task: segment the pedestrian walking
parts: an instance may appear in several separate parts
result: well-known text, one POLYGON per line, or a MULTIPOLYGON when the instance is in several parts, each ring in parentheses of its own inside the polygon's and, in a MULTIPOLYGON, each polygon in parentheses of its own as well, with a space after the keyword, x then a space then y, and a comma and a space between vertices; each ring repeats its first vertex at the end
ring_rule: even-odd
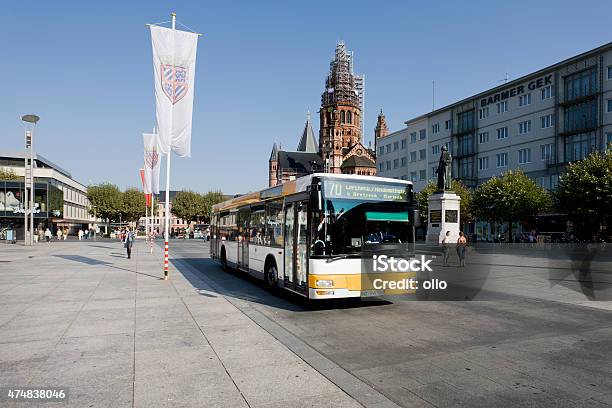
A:
POLYGON ((442 241, 443 257, 443 265, 444 267, 448 266, 449 251, 450 241, 450 231, 447 231, 442 241))
POLYGON ((89 237, 89 229, 86 229, 84 233, 85 240, 86 239, 90 238, 89 237))
POLYGON ((59 226, 56 233, 56 235, 59 242, 62 238, 62 230, 59 226))
POLYGON ((457 248, 456 248, 459 260, 459 266, 464 268, 465 264, 465 258, 466 254, 467 240, 464 233, 463 232, 459 232, 459 237, 457 241, 457 248))
POLYGON ((63 232, 63 240, 66 240, 68 235, 68 228, 65 228, 63 232))
POLYGON ((131 252, 134 241, 134 234, 130 231, 129 227, 127 227, 125 233, 123 241, 125 247, 127 252, 127 258, 130 259, 131 257, 131 252))
POLYGON ((48 244, 49 243, 51 242, 52 234, 50 229, 48 228, 47 227, 44 233, 45 238, 48 244))
POLYGON ((82 240, 84 233, 82 229, 83 228, 79 229, 78 234, 78 240, 82 240))

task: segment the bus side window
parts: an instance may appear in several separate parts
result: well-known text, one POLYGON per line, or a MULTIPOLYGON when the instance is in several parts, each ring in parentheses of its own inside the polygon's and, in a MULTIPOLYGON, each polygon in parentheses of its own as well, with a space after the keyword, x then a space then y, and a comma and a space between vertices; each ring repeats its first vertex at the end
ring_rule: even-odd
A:
POLYGON ((282 215, 282 201, 278 200, 273 201, 266 202, 266 220, 265 241, 265 245, 274 246, 283 246, 282 231, 283 222, 282 215))

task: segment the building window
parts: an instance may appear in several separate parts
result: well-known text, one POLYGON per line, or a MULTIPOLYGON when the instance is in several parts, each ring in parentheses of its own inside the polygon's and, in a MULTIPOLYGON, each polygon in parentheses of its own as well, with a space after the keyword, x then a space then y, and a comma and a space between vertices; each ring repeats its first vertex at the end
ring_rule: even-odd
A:
POLYGON ((437 123, 432 126, 432 133, 435 134, 439 133, 440 129, 440 125, 441 124, 437 123))
POLYGON ((433 146, 432 147, 432 155, 434 156, 439 155, 440 151, 440 145, 435 145, 433 146))
POLYGON ((431 176, 432 178, 436 178, 437 174, 437 168, 435 165, 433 168, 432 166, 432 171, 431 176))
POLYGON ((417 153, 416 151, 412 151, 411 153, 410 151, 410 160, 411 162, 415 162, 417 159, 417 153))
POLYGON ((391 170, 391 161, 387 161, 386 164, 386 170, 391 170))
POLYGON ((386 147, 386 153, 390 153, 391 151, 391 144, 387 144, 386 147))
POLYGON ((497 103, 497 112, 498 114, 503 113, 508 111, 508 105, 507 101, 504 101, 497 103))
POLYGON ((399 150, 399 142, 394 142, 393 145, 393 151, 395 151, 399 150))
POLYGON ((352 113, 353 112, 349 111, 347 113, 347 122, 350 124, 352 124, 352 113))
POLYGON ((489 109, 488 107, 484 107, 479 109, 479 119, 481 120, 487 118, 489 115, 489 109))
POLYGON ((379 170, 380 172, 384 172, 384 163, 379 163, 379 170))
POLYGON ((424 140, 426 137, 426 129, 421 129, 419 132, 419 138, 420 140, 424 140))
POLYGON ((554 115, 550 114, 541 117, 541 128, 547 128, 552 127, 553 123, 553 116, 554 115))
POLYGON ((565 161, 575 161, 583 159, 596 149, 596 140, 597 140, 595 132, 588 132, 565 137, 565 161))
POLYGON ((474 110, 469 110, 469 111, 458 113, 457 117, 458 119, 458 127, 457 132, 460 133, 469 131, 474 129, 474 110))
POLYGON ((487 132, 481 132, 483 133, 479 133, 479 144, 487 143, 489 140, 489 133, 487 132))
POLYGON ((564 108, 564 123, 565 131, 568 132, 578 131, 595 128, 597 125, 597 100, 593 100, 570 105, 564 108))
POLYGON ((554 144, 550 143, 548 144, 540 145, 541 155, 541 160, 544 161, 551 161, 552 159, 553 145, 554 144))
POLYGON ((518 152, 518 160, 519 164, 523 164, 530 163, 531 161, 531 150, 530 148, 526 148, 524 149, 520 149, 518 152))
POLYGON ((417 140, 417 134, 416 132, 412 132, 410 135, 410 139, 411 143, 415 143, 417 140))
POLYGON ((519 106, 526 106, 531 104, 531 93, 527 93, 527 94, 519 96, 519 106))
POLYGON ((459 178, 466 179, 472 179, 474 174, 474 157, 463 158, 458 160, 458 169, 459 175, 458 173, 459 178))
POLYGON ((427 176, 426 178, 426 170, 420 170, 419 173, 419 180, 422 181, 426 180, 427 176))
POLYGON ((452 128, 452 120, 446 120, 445 123, 445 129, 448 130, 452 128))
POLYGON ((612 98, 607 100, 607 111, 608 113, 612 112, 612 98))
POLYGON ((410 179, 412 182, 416 182, 417 180, 417 175, 416 171, 414 171, 410 173, 410 179))
POLYGON ((606 142, 605 151, 608 151, 612 149, 612 133, 607 133, 606 136, 606 142))
POLYGON ((345 112, 343 111, 340 112, 341 119, 341 123, 345 123, 345 112))
POLYGON ((496 167, 499 168, 507 167, 507 162, 508 154, 506 153, 498 153, 500 154, 496 154, 496 167))
POLYGON ((402 139, 401 142, 401 149, 405 149, 407 145, 407 141, 406 139, 402 139))
POLYGON ((565 77, 564 82, 564 98, 566 102, 594 94, 597 90, 597 67, 592 67, 594 68, 565 77))
POLYGON ((506 127, 501 127, 503 128, 499 128, 495 131, 497 131, 497 139, 504 139, 508 137, 508 128, 506 127))
POLYGON ((519 123, 519 134, 525 134, 530 132, 531 128, 531 120, 527 120, 519 123))
POLYGON ((543 100, 551 98, 553 95, 553 89, 551 85, 549 85, 541 89, 541 99, 543 100))
POLYGON ((401 160, 401 167, 406 167, 407 163, 407 157, 402 157, 401 160))
POLYGON ((607 69, 607 79, 610 80, 612 79, 612 66, 608 66, 607 69))
POLYGON ((479 165, 479 170, 487 170, 488 168, 488 157, 482 157, 478 159, 479 165))
POLYGON ((419 151, 419 160, 426 160, 426 149, 422 149, 420 150, 419 151))
POLYGON ((469 155, 474 153, 474 137, 471 133, 466 135, 463 135, 458 138, 457 153, 458 156, 469 155))
POLYGON ((379 147, 379 155, 382 155, 380 156, 384 155, 384 146, 380 146, 382 147, 379 147))

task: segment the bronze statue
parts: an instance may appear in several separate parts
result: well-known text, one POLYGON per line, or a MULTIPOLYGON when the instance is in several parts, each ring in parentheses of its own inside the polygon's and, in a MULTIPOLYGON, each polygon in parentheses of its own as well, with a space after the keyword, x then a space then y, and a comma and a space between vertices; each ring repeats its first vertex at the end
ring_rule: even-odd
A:
POLYGON ((438 167, 436 171, 437 175, 437 187, 439 191, 451 190, 452 172, 452 156, 448 150, 447 146, 442 146, 440 158, 438 167))

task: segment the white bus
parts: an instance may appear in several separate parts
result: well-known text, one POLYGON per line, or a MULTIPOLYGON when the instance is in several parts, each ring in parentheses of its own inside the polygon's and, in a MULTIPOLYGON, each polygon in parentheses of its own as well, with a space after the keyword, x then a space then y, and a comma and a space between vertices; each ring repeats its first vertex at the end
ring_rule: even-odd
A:
POLYGON ((224 269, 235 268, 263 280, 270 289, 283 288, 311 299, 321 299, 372 296, 393 293, 386 291, 373 291, 364 282, 364 265, 371 263, 372 254, 397 254, 405 258, 414 256, 414 209, 415 205, 412 182, 372 176, 316 173, 260 191, 248 194, 214 205, 211 225, 211 257, 219 261, 224 269))

